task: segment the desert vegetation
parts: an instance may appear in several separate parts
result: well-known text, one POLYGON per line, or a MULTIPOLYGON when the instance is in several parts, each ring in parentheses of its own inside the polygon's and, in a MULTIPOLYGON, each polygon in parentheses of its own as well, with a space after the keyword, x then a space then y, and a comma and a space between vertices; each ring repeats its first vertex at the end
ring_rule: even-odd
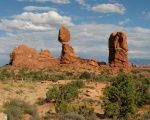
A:
POLYGON ((49 119, 58 120, 94 120, 105 119, 103 120, 112 119, 139 119, 146 120, 150 119, 150 69, 133 69, 130 74, 121 73, 118 75, 113 75, 111 70, 104 70, 99 73, 89 72, 87 71, 74 73, 69 71, 63 71, 47 68, 37 70, 22 68, 22 69, 6 67, 0 67, 0 91, 3 97, 0 98, 0 102, 3 103, 0 107, 0 111, 8 115, 8 120, 51 120, 49 119), (104 88, 99 86, 104 85, 104 88))

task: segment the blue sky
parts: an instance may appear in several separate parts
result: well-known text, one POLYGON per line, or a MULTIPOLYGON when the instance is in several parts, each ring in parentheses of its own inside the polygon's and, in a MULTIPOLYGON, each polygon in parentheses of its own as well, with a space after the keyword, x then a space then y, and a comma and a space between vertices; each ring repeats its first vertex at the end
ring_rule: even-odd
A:
POLYGON ((61 53, 61 45, 58 41, 58 31, 62 24, 68 27, 71 33, 71 39, 70 44, 74 49, 77 54, 83 58, 95 58, 102 61, 108 61, 108 40, 109 36, 112 32, 121 31, 126 32, 128 38, 129 52, 128 51, 129 58, 135 58, 150 59, 150 10, 149 3, 150 5, 150 0, 0 0, 0 12, 1 10, 0 19, 0 65, 3 65, 9 62, 9 54, 14 48, 21 44, 25 44, 30 47, 36 48, 37 52, 39 52, 41 48, 44 49, 49 49, 55 57, 59 57, 61 53))

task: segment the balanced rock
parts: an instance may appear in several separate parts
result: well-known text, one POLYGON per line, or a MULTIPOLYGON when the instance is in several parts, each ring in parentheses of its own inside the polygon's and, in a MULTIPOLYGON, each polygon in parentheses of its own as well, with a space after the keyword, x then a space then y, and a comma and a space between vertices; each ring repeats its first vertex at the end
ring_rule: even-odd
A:
POLYGON ((70 33, 68 29, 63 25, 62 25, 59 31, 58 39, 60 41, 58 42, 67 43, 70 41, 70 33))
POLYGON ((36 68, 40 68, 47 67, 53 65, 55 65, 59 63, 57 59, 53 57, 49 50, 42 50, 38 55, 35 49, 34 48, 30 48, 25 45, 20 45, 14 49, 13 52, 10 53, 10 62, 9 64, 16 67, 21 67, 36 68))
POLYGON ((111 34, 109 38, 109 65, 112 67, 121 67, 125 68, 128 67, 128 56, 127 51, 128 53, 127 37, 125 33, 123 32, 115 32, 111 34))
POLYGON ((68 29, 63 25, 63 27, 62 25, 59 31, 58 38, 58 39, 62 44, 62 49, 60 63, 63 64, 69 64, 77 62, 81 62, 82 60, 79 56, 74 53, 74 49, 69 45, 70 37, 70 33, 68 29))

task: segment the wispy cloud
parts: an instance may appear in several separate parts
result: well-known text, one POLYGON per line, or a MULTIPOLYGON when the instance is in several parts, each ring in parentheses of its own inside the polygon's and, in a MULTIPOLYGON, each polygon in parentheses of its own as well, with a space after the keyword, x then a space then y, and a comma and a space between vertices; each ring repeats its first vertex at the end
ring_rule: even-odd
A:
POLYGON ((77 2, 81 5, 87 7, 87 8, 91 6, 90 5, 85 3, 85 0, 76 0, 76 2, 77 2))
POLYGON ((47 2, 51 2, 59 4, 66 4, 70 3, 70 0, 16 0, 20 2, 26 1, 37 2, 43 2, 43 3, 47 2))
POLYGON ((119 25, 123 25, 128 23, 129 21, 130 23, 130 19, 126 19, 123 21, 118 22, 119 25))
POLYGON ((110 4, 98 4, 94 6, 89 5, 91 4, 86 4, 85 0, 76 0, 76 2, 77 2, 88 10, 92 10, 97 12, 106 13, 115 13, 124 14, 126 10, 126 9, 123 5, 118 3, 110 4))
POLYGON ((23 8, 25 11, 48 11, 52 10, 53 11, 57 11, 57 9, 56 8, 48 7, 43 7, 31 6, 27 6, 23 8))
POLYGON ((142 13, 146 19, 150 19, 150 12, 147 12, 143 11, 142 13))
POLYGON ((112 12, 117 13, 124 14, 126 9, 122 4, 116 3, 114 4, 97 4, 96 6, 92 7, 92 10, 103 13, 111 13, 112 12))

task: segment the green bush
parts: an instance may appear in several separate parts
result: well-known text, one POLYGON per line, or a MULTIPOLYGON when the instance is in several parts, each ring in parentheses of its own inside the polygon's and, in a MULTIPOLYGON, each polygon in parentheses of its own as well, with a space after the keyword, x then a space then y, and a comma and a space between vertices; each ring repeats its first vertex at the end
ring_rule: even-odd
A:
POLYGON ((60 95, 59 97, 60 92, 58 87, 54 86, 48 90, 46 94, 46 99, 49 103, 52 99, 56 101, 57 101, 58 98, 59 100, 60 95))
POLYGON ((143 114, 141 120, 150 120, 150 112, 143 114))
POLYGON ((94 108, 89 107, 87 104, 88 103, 83 103, 85 104, 80 105, 78 110, 76 112, 80 115, 84 116, 85 120, 96 120, 96 116, 94 112, 94 108))
POLYGON ((59 88, 59 93, 61 94, 59 94, 61 98, 62 101, 63 99, 69 102, 70 101, 76 98, 78 98, 78 94, 79 94, 77 87, 72 85, 73 84, 69 84, 65 85, 61 85, 59 88))
POLYGON ((46 99, 40 97, 36 100, 36 104, 41 105, 45 104, 46 103, 46 99))
POLYGON ((23 115, 25 114, 29 114, 31 115, 31 119, 37 118, 35 119, 38 120, 39 120, 39 118, 36 107, 35 107, 24 101, 19 99, 12 99, 8 102, 7 102, 4 104, 5 112, 8 116, 8 120, 23 120, 23 115))
POLYGON ((57 102, 57 101, 60 102, 62 100, 68 101, 68 102, 76 98, 78 98, 78 94, 79 94, 77 87, 69 83, 70 84, 64 85, 62 85, 58 87, 54 86, 47 91, 46 96, 47 101, 49 101, 53 100, 57 102))
POLYGON ((65 117, 67 119, 70 119, 66 117, 68 116, 67 115, 66 113, 73 113, 73 114, 68 114, 69 115, 68 117, 70 117, 71 119, 75 118, 73 119, 77 118, 74 116, 73 118, 74 113, 77 113, 75 114, 81 119, 82 117, 82 119, 84 118, 86 120, 96 120, 97 117, 96 116, 94 112, 94 108, 89 107, 86 103, 85 103, 81 105, 69 105, 67 101, 62 100, 61 102, 56 103, 55 109, 57 113, 65 114, 64 118, 65 117))
POLYGON ((75 80, 77 81, 73 81, 69 84, 73 84, 71 85, 74 86, 80 89, 81 87, 82 89, 85 85, 83 80, 75 80))
POLYGON ((64 114, 69 112, 69 105, 67 101, 65 100, 60 100, 62 101, 57 101, 55 105, 55 111, 58 113, 63 113, 64 114))
POLYGON ((91 74, 88 72, 87 71, 83 72, 80 76, 80 79, 91 79, 91 74))
POLYGON ((101 75, 111 75, 112 73, 112 71, 110 69, 106 69, 101 71, 101 75))
POLYGON ((145 78, 139 80, 136 80, 138 79, 134 80, 136 84, 136 89, 137 93, 136 91, 136 98, 137 96, 136 101, 138 106, 147 105, 145 104, 150 104, 150 91, 149 93, 150 85, 150 80, 145 78))
POLYGON ((64 72, 66 76, 73 76, 73 73, 68 71, 66 71, 64 72))
POLYGON ((78 114, 74 112, 70 112, 70 113, 63 114, 57 113, 56 114, 46 113, 46 117, 45 115, 44 120, 51 120, 49 119, 58 120, 86 120, 83 116, 78 114))
POLYGON ((113 81, 112 85, 108 86, 104 89, 104 97, 103 95, 102 99, 104 103, 104 107, 103 105, 105 115, 112 118, 125 118, 123 119, 135 118, 137 114, 136 93, 136 85, 133 80, 132 77, 125 74, 119 74, 116 80, 114 81, 113 81))
POLYGON ((70 112, 72 113, 68 113, 62 116, 62 120, 86 120, 83 116, 78 114, 74 112, 70 112))

